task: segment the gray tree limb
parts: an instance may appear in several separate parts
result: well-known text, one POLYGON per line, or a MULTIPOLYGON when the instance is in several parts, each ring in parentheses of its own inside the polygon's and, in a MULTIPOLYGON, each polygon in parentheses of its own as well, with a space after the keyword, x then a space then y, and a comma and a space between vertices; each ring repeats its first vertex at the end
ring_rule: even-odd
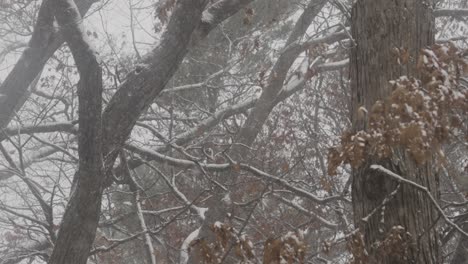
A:
POLYGON ((82 18, 73 0, 51 0, 50 3, 56 19, 63 31, 64 37, 71 51, 80 76, 78 87, 78 98, 79 102, 78 113, 79 117, 78 146, 79 161, 78 170, 75 175, 74 184, 71 196, 63 217, 54 247, 48 263, 53 264, 61 264, 65 263, 76 264, 86 264, 94 240, 100 215, 101 203, 103 188, 102 139, 101 114, 102 110, 102 71, 97 59, 93 48, 88 41, 82 25, 82 18))
MULTIPOLYGON (((64 42, 63 32, 54 30, 53 25, 54 18, 50 8, 50 1, 43 1, 40 8, 36 24, 31 38, 26 49, 23 52, 17 63, 0 86, 0 121, 0 129, 5 128, 14 116, 15 112, 21 108, 25 101, 24 98, 28 96, 28 88, 35 78, 39 74, 50 57, 64 42)), ((81 14, 85 14, 96 0, 81 0, 76 3, 81 14)))

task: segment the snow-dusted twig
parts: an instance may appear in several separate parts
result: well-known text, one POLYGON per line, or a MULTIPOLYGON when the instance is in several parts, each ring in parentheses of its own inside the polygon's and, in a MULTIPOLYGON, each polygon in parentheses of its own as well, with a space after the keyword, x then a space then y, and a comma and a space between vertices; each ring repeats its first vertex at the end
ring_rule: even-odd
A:
MULTIPOLYGON (((254 175, 263 179, 269 182, 275 183, 299 196, 309 199, 320 204, 324 204, 331 201, 342 200, 342 196, 331 196, 323 198, 317 196, 301 188, 292 185, 280 177, 274 176, 247 164, 243 163, 233 163, 242 170, 250 172, 254 175)), ((162 161, 175 166, 186 168, 191 168, 200 166, 196 162, 188 160, 174 158, 148 149, 136 146, 132 144, 126 144, 127 149, 141 155, 149 157, 154 160, 162 161)), ((225 163, 223 164, 200 164, 205 170, 224 171, 232 169, 233 164, 229 163, 225 163)))
POLYGON ((446 16, 455 17, 464 17, 468 16, 468 9, 438 9, 434 10, 434 16, 437 17, 448 17, 446 16))
MULTIPOLYGON (((51 155, 58 152, 58 148, 52 147, 47 146, 47 147, 40 148, 40 149, 36 151, 30 156, 24 158, 23 165, 26 168, 37 162, 43 161, 42 160, 42 159, 51 155)), ((16 175, 10 170, 2 170, 4 169, 0 170, 0 181, 8 179, 13 176, 16 175)), ((66 144, 58 144, 55 146, 58 146, 62 148, 66 148, 66 144)), ((76 139, 72 139, 72 141, 74 140, 76 139)))
POLYGON ((148 256, 151 262, 151 264, 156 264, 156 256, 150 234, 148 233, 148 229, 146 223, 141 205, 140 197, 141 198, 140 190, 136 190, 135 195, 135 205, 137 210, 137 214, 142 232, 144 233, 145 245, 147 250, 148 256))
POLYGON ((181 248, 180 257, 180 261, 179 259, 180 264, 185 264, 188 262, 189 258, 189 249, 192 242, 193 241, 198 237, 201 227, 200 227, 191 232, 186 238, 183 242, 181 248))
POLYGON ((376 207, 366 216, 360 220, 366 223, 367 223, 370 217, 371 217, 380 209, 385 207, 395 196, 400 189, 401 185, 399 183, 398 185, 390 194, 386 196, 382 202, 376 207))
POLYGON ((370 166, 370 170, 371 169, 381 172, 397 181, 397 182, 409 185, 424 193, 431 201, 434 207, 435 207, 447 224, 454 228, 462 234, 463 236, 468 237, 468 233, 467 233, 459 226, 449 219, 449 218, 445 213, 431 193, 427 188, 410 180, 406 179, 399 175, 383 167, 384 166, 374 164, 370 166))
POLYGON ((335 230, 338 228, 338 224, 329 221, 323 218, 317 214, 311 211, 306 209, 297 203, 294 202, 287 199, 276 194, 272 194, 273 197, 278 200, 287 205, 312 218, 317 220, 321 223, 326 227, 330 229, 335 230))
POLYGON ((175 183, 175 179, 169 180, 169 179, 164 173, 154 166, 152 164, 145 162, 145 164, 158 174, 163 180, 166 184, 173 192, 177 198, 178 198, 187 206, 189 206, 190 210, 197 214, 200 218, 202 221, 205 217, 206 208, 199 207, 195 205, 187 199, 187 198, 177 187, 175 183))
POLYGON ((164 90, 160 93, 162 94, 166 93, 183 91, 187 90, 200 88, 205 86, 213 79, 225 73, 231 68, 235 65, 232 64, 230 65, 224 69, 222 69, 210 75, 202 82, 191 84, 183 85, 164 90))

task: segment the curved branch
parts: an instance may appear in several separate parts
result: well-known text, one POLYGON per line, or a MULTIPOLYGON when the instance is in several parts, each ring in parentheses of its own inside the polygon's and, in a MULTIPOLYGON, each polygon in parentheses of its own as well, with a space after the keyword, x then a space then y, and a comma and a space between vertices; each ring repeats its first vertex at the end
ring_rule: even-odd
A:
POLYGON ((61 264, 65 263, 76 264, 85 264, 94 240, 100 213, 104 179, 102 161, 102 130, 101 123, 102 101, 102 71, 93 49, 89 43, 82 27, 82 19, 78 9, 73 0, 51 0, 57 21, 63 31, 67 43, 71 51, 80 76, 78 87, 78 93, 79 105, 78 109, 79 119, 78 142, 79 165, 75 178, 71 198, 65 211, 55 245, 49 260, 49 264, 61 264))
MULTIPOLYGON (((41 71, 48 60, 53 54, 64 42, 63 31, 55 32, 53 26, 53 14, 51 10, 50 1, 43 1, 39 11, 36 25, 34 29, 33 34, 27 48, 23 52, 20 58, 12 70, 0 86, 0 114, 0 128, 5 128, 11 120, 17 110, 21 108, 28 93, 28 88, 35 78, 41 71)), ((96 0, 83 0, 77 1, 79 12, 85 14, 96 0)))

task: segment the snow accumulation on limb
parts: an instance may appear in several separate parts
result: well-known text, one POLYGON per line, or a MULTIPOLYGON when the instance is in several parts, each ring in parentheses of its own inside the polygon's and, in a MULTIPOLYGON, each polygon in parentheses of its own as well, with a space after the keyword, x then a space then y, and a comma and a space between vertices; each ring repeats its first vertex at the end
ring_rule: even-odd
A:
POLYGON ((202 228, 198 228, 191 233, 187 237, 183 242, 181 247, 180 258, 180 262, 181 264, 185 264, 188 262, 189 258, 189 249, 191 242, 197 238, 201 229, 202 228))
POLYGON ((141 198, 140 191, 141 190, 136 190, 135 195, 135 204, 137 209, 137 213, 140 225, 141 228, 144 233, 144 238, 145 244, 151 264, 156 264, 156 254, 155 254, 151 236, 148 232, 148 230, 144 216, 142 210, 140 198, 141 198))
MULTIPOLYGON (((216 112, 206 119, 202 121, 195 127, 177 135, 174 137, 173 142, 178 145, 182 145, 197 137, 202 133, 215 126, 225 119, 237 114, 239 114, 255 106, 258 101, 259 97, 251 97, 249 99, 227 107, 216 112)), ((300 82, 298 82, 294 85, 290 83, 286 84, 276 98, 274 103, 279 103, 287 98, 291 95, 303 88, 303 84, 305 84, 305 78, 300 82)), ((341 61, 324 63, 316 66, 317 72, 321 72, 337 70, 347 66, 350 60, 346 59, 341 61)), ((167 148, 165 147, 157 148, 157 151, 162 152, 167 148)), ((305 75, 304 71, 303 75, 305 75)))
MULTIPOLYGON (((202 164, 189 160, 175 158, 141 147, 131 144, 126 144, 126 149, 127 149, 143 156, 175 166, 185 168, 194 168, 201 167, 206 170, 215 171, 224 171, 232 169, 232 163, 216 164, 202 164)), ((254 175, 263 179, 269 182, 275 183, 290 191, 296 195, 309 199, 320 204, 324 204, 333 201, 341 200, 342 196, 333 196, 322 198, 315 195, 301 188, 293 186, 286 180, 276 176, 267 173, 247 164, 241 163, 237 164, 241 170, 250 172, 254 175)))
MULTIPOLYGON (((256 104, 253 109, 249 114, 237 137, 236 142, 250 146, 254 142, 263 125, 266 121, 272 110, 276 105, 276 100, 277 96, 281 91, 290 69, 293 65, 297 58, 308 46, 302 46, 298 43, 307 30, 310 24, 319 13, 327 1, 321 1, 318 3, 314 2, 309 3, 309 4, 299 18, 294 27, 280 55, 276 61, 272 69, 269 77, 267 86, 264 88, 256 104)), ((301 82, 301 76, 298 76, 301 82)))
MULTIPOLYGON (((46 147, 40 148, 40 149, 36 151, 30 156, 25 157, 23 161, 23 166, 26 168, 30 167, 33 164, 41 161, 45 158, 59 151, 60 150, 55 147, 48 146, 46 147)), ((0 169, 0 181, 8 179, 16 174, 11 171, 12 170, 6 169, 0 169)), ((59 145, 55 145, 65 149, 68 146, 65 144, 57 144, 59 145)))
POLYGON ((276 194, 272 194, 273 197, 283 203, 291 207, 292 207, 302 213, 308 215, 308 216, 317 220, 323 224, 326 227, 333 230, 336 230, 339 226, 338 224, 331 222, 327 220, 315 213, 311 211, 306 209, 297 203, 289 200, 276 194))
POLYGON ((142 213, 145 214, 156 216, 162 215, 163 213, 167 213, 169 212, 182 210, 186 208, 186 206, 177 206, 175 207, 167 208, 159 210, 142 210, 142 213))
POLYGON ((236 13, 241 9, 255 0, 219 0, 212 4, 202 13, 200 29, 202 37, 206 36, 210 31, 220 24, 220 23, 236 13))
POLYGON ((468 16, 468 9, 438 9, 434 10, 434 16, 437 17, 448 17, 446 16, 455 17, 464 17, 468 16))
MULTIPOLYGON (((172 92, 176 92, 188 90, 193 89, 200 88, 204 86, 211 80, 221 75, 226 72, 227 72, 228 69, 222 69, 214 73, 207 77, 205 81, 193 84, 182 85, 177 87, 174 87, 170 89, 166 89, 161 92, 161 94, 166 93, 172 92)), ((230 68, 232 67, 228 67, 226 68, 230 68)))
POLYGON ((304 69, 303 67, 299 67, 300 69, 289 81, 283 88, 278 96, 276 101, 283 100, 292 94, 301 89, 306 82, 310 76, 308 76, 308 71, 311 70, 315 73, 317 73, 329 71, 333 71, 345 68, 349 65, 349 59, 345 59, 340 61, 334 62, 330 62, 319 64, 315 66, 313 61, 311 66, 304 69))
POLYGON ((461 227, 456 224, 451 220, 449 218, 445 213, 436 200, 427 188, 419 184, 405 178, 391 171, 380 165, 375 164, 370 166, 370 170, 371 169, 381 172, 397 181, 397 182, 409 185, 413 187, 427 195, 431 201, 433 205, 444 219, 446 223, 456 229, 462 236, 468 237, 468 233, 464 231, 461 227))
POLYGON ((338 32, 331 33, 325 36, 313 39, 312 39, 301 44, 302 48, 304 49, 313 45, 321 44, 322 43, 331 44, 335 42, 344 40, 348 38, 349 37, 348 32, 349 28, 345 28, 345 30, 338 32))
POLYGON ((53 122, 49 123, 36 125, 36 124, 31 125, 15 126, 8 127, 2 131, 0 136, 0 140, 6 136, 11 136, 23 134, 47 133, 54 132, 63 132, 76 133, 77 129, 76 122, 53 122))
POLYGON ((343 69, 349 65, 349 59, 345 59, 343 60, 339 60, 341 61, 323 63, 323 64, 317 66, 317 71, 320 72, 331 71, 343 69))
POLYGON ((312 46, 325 43, 326 44, 331 44, 335 42, 344 40, 348 39, 349 35, 348 34, 346 30, 350 28, 345 28, 347 29, 343 31, 336 32, 320 37, 312 39, 305 41, 301 41, 299 40, 295 41, 283 48, 282 53, 286 52, 290 50, 296 50, 297 55, 296 56, 301 52, 312 46))
MULTIPOLYGON (((135 77, 136 69, 128 75, 108 104, 103 114, 104 132, 104 151, 110 152, 121 147, 129 136, 137 119, 141 114, 155 99, 159 95, 173 75, 190 48, 197 44, 196 38, 203 39, 212 29, 254 0, 220 0, 206 8, 207 1, 199 0, 197 1, 181 1, 174 11, 158 46, 143 57, 141 64, 144 65, 135 77), (208 17, 210 21, 202 21, 204 12, 205 19, 208 17)), ((111 167, 116 155, 111 153, 105 163, 111 167)))
POLYGON ((174 142, 175 144, 182 145, 188 142, 201 134, 199 132, 203 132, 212 127, 220 123, 223 119, 228 118, 234 115, 239 114, 253 107, 258 100, 258 98, 254 98, 252 97, 245 101, 239 103, 235 105, 229 106, 219 111, 218 111, 208 118, 199 123, 197 126, 182 133, 176 136, 174 142))
POLYGON ((466 35, 461 35, 463 36, 458 36, 450 38, 436 39, 436 43, 439 44, 441 44, 453 41, 462 41, 468 39, 468 36, 466 35))

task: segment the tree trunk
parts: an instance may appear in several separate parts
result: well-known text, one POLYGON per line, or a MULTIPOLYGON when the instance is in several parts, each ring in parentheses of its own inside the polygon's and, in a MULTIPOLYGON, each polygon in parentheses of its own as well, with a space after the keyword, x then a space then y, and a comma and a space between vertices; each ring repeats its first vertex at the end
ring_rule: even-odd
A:
MULTIPOLYGON (((0 99, 0 128, 5 129, 17 111, 22 107, 28 94, 28 88, 41 71, 48 60, 54 53, 64 42, 64 36, 62 31, 54 31, 53 23, 54 19, 53 15, 50 10, 50 2, 43 1, 39 12, 35 28, 28 46, 24 51, 12 70, 0 86, 0 94, 5 96, 6 99, 0 99)), ((84 15, 95 1, 91 0, 77 0, 76 3, 80 14, 84 15)))
MULTIPOLYGON (((363 254, 359 260, 355 253, 355 263, 380 263, 384 264, 407 263, 441 263, 437 232, 434 227, 438 216, 430 200, 423 193, 410 186, 401 185, 383 174, 369 169, 370 164, 379 164, 408 179, 428 188, 434 197, 438 199, 438 180, 431 161, 419 167, 403 149, 394 148, 394 155, 386 160, 369 159, 360 168, 353 171, 352 195, 355 224, 363 238, 363 247, 369 255, 363 254), (399 233, 392 241, 389 235, 399 233), (386 197, 388 202, 381 206, 386 197), (375 208, 379 208, 372 213, 375 208)), ((352 17, 352 35, 356 44, 351 53, 350 70, 352 95, 351 112, 354 132, 365 129, 367 120, 358 117, 358 108, 371 109, 375 102, 388 96, 392 90, 388 82, 403 75, 417 77, 416 63, 420 49, 434 43, 432 1, 408 0, 358 0, 353 8, 352 17), (408 62, 399 66, 396 49, 407 50, 410 56, 408 62)))
POLYGON ((64 32, 64 36, 71 51, 81 79, 78 84, 78 92, 79 105, 78 109, 79 119, 78 148, 79 159, 78 170, 75 176, 78 181, 72 192, 69 202, 65 211, 55 245, 49 260, 48 264, 77 264, 86 263, 94 240, 99 219, 103 189, 102 138, 101 116, 102 108, 102 71, 92 47, 86 40, 81 22, 82 18, 73 0, 55 0, 50 2, 58 24, 64 32))

